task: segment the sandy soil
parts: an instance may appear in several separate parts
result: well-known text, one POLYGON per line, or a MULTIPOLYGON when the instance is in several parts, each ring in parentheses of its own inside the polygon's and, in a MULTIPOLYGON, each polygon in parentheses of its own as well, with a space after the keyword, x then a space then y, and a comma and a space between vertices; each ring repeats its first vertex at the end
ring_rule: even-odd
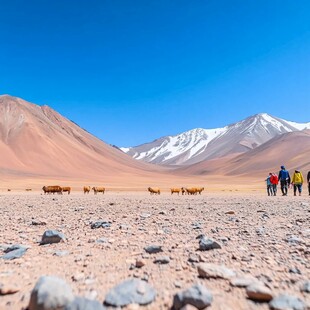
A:
POLYGON ((64 278, 71 286, 76 294, 103 301, 106 294, 113 286, 130 277, 145 278, 157 291, 157 299, 143 309, 170 309, 174 294, 191 286, 196 283, 201 283, 210 289, 214 297, 213 304, 207 309, 245 309, 269 309, 268 303, 256 303, 248 299, 244 288, 233 287, 229 280, 217 279, 202 279, 198 277, 197 263, 187 261, 191 255, 200 261, 221 264, 236 271, 238 275, 255 277, 270 287, 275 296, 282 292, 300 297, 304 302, 310 304, 310 295, 300 291, 300 284, 310 278, 309 246, 310 242, 310 197, 304 193, 302 197, 287 196, 268 197, 263 193, 220 192, 216 193, 205 192, 200 196, 172 196, 168 193, 164 193, 160 196, 151 196, 147 193, 108 192, 104 195, 85 195, 74 192, 70 195, 43 195, 39 192, 7 192, 0 195, 0 244, 18 244, 27 245, 31 247, 22 258, 10 261, 0 260, 0 283, 7 288, 17 288, 18 292, 11 295, 0 296, 0 309, 23 309, 28 305, 30 293, 37 279, 42 275, 54 275, 64 278), (55 229, 65 234, 67 242, 42 246, 38 245, 42 235, 47 229, 55 229), (199 242, 196 238, 200 233, 212 238, 221 244, 222 248, 208 251, 197 251, 199 242), (163 245, 163 254, 148 254, 142 249, 150 244, 163 245), (106 220, 112 223, 110 228, 91 229, 90 221, 106 220), (170 264, 158 265, 153 262, 156 257, 165 255, 170 256, 170 264), (136 259, 142 259, 146 264, 141 268, 129 268, 136 263, 136 259), (296 236, 299 242, 291 243, 286 241, 292 236, 296 236), (62 256, 53 255, 58 251, 68 251, 68 255, 62 256), (46 225, 32 225, 32 221, 44 221, 46 225))

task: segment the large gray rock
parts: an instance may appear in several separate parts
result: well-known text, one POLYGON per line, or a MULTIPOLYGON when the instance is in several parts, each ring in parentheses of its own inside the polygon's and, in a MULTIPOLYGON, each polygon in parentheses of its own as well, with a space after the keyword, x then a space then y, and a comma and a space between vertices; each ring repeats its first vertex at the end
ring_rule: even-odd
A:
POLYGON ((28 249, 28 246, 26 246, 18 244, 13 244, 15 245, 11 245, 7 246, 3 249, 4 253, 8 253, 19 249, 28 249))
POLYGON ((91 300, 86 298, 78 297, 76 297, 73 302, 66 306, 64 310, 104 310, 106 309, 102 304, 95 300, 91 300))
POLYGON ((199 250, 204 251, 215 249, 221 249, 221 245, 214 240, 205 236, 201 236, 201 238, 199 238, 199 250))
POLYGON ((33 290, 32 289, 28 310, 63 310, 73 302, 74 296, 70 287, 65 281, 59 278, 52 276, 42 276, 37 282, 33 290))
POLYGON ((156 296, 156 292, 147 282, 137 279, 130 279, 121 283, 110 290, 106 296, 104 303, 111 306, 118 307, 122 307, 127 305, 132 304, 146 305, 154 301, 156 296))
POLYGON ((205 286, 198 284, 197 284, 186 290, 178 293, 174 296, 173 304, 173 308, 174 310, 178 310, 182 308, 183 306, 187 305, 191 305, 197 308, 198 309, 203 309, 207 307, 212 304, 213 297, 211 293, 205 286))
POLYGON ((200 263, 197 267, 199 276, 203 278, 216 278, 229 279, 235 276, 236 276, 235 272, 232 270, 222 265, 218 265, 210 263, 200 263))
POLYGON ((11 260, 22 257, 26 252, 28 248, 29 247, 21 245, 15 244, 17 245, 12 245, 5 248, 4 251, 4 252, 7 253, 0 257, 6 260, 11 260))
POLYGON ((42 245, 47 244, 58 243, 63 240, 63 241, 66 239, 64 235, 56 230, 49 230, 45 231, 42 237, 40 244, 42 245))
POLYGON ((302 300, 294 296, 282 294, 271 300, 270 304, 269 302, 270 309, 277 310, 306 310, 306 306, 302 300))

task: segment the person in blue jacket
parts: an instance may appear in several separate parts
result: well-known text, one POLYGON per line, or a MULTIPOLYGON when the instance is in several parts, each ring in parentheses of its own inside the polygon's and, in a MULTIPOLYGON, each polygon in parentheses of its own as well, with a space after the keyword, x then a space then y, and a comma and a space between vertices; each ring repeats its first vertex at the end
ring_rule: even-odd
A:
POLYGON ((287 196, 288 188, 289 185, 291 180, 289 173, 285 168, 282 164, 281 169, 279 172, 278 178, 280 182, 282 194, 282 196, 287 196))
POLYGON ((273 191, 273 186, 271 182, 271 179, 272 173, 269 173, 269 174, 266 180, 265 179, 267 187, 267 192, 268 196, 273 196, 274 192, 273 191))

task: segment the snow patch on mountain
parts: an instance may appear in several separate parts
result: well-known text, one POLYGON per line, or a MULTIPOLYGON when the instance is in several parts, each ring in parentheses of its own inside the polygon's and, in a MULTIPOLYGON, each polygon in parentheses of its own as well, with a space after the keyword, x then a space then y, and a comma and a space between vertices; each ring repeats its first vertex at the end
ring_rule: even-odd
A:
POLYGON ((289 124, 299 130, 301 130, 310 129, 310 122, 308 123, 298 123, 290 121, 285 121, 289 124))

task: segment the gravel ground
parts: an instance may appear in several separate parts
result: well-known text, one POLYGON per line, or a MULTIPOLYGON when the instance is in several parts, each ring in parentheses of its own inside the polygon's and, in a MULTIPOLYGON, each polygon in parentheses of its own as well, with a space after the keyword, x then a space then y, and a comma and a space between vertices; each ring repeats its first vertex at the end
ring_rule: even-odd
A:
POLYGON ((208 288, 213 296, 212 304, 207 309, 232 309, 257 310, 270 309, 268 302, 258 302, 248 298, 246 288, 235 286, 237 281, 253 283, 257 282, 271 293, 273 297, 283 294, 299 297, 305 305, 305 310, 310 307, 310 294, 301 290, 301 286, 310 279, 310 197, 305 195, 300 197, 289 196, 269 197, 263 194, 221 193, 206 193, 195 196, 172 196, 167 193, 152 196, 147 193, 118 193, 109 192, 104 195, 86 195, 75 193, 68 195, 43 195, 39 193, 9 193, 0 195, 0 257, 8 245, 17 244, 30 247, 22 257, 12 260, 0 259, 0 286, 4 295, 0 296, 0 309, 26 309, 29 301, 31 290, 41 275, 53 275, 64 279, 73 289, 74 294, 103 302, 108 291, 116 285, 129 278, 145 279, 157 292, 156 300, 145 306, 131 305, 124 309, 171 309, 174 295, 196 284, 201 284, 208 288), (208 263, 223 265, 235 272, 234 276, 206 278, 199 277, 197 267, 208 263), (59 231, 66 237, 65 241, 53 244, 39 245, 44 232, 51 229, 59 231), (204 251, 199 251, 200 234, 218 243, 222 247, 204 251), (144 248, 151 245, 162 246, 162 253, 148 254, 144 248), (91 224, 97 221, 103 221, 111 225, 92 229, 91 224))

